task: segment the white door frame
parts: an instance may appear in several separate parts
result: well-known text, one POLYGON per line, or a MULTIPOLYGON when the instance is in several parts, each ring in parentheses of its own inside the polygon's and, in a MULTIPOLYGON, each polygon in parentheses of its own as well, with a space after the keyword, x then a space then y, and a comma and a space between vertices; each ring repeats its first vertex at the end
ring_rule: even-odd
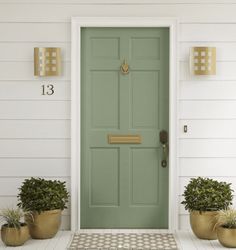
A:
POLYGON ((139 17, 72 17, 72 49, 71 58, 72 56, 71 79, 72 83, 71 90, 71 230, 80 230, 80 169, 81 157, 80 153, 81 135, 81 115, 80 117, 81 100, 80 96, 81 90, 81 28, 86 27, 168 27, 170 32, 169 63, 169 145, 170 143, 169 152, 169 209, 168 213, 169 219, 169 229, 174 230, 178 228, 178 160, 177 156, 178 112, 178 68, 177 53, 178 49, 177 34, 178 23, 176 18, 139 17))

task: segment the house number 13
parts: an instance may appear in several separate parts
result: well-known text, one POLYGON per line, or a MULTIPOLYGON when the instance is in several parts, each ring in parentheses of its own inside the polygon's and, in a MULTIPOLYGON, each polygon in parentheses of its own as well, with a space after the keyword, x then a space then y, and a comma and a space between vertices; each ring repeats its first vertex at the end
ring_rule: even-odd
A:
POLYGON ((50 84, 46 85, 42 85, 42 95, 49 95, 49 96, 53 95, 55 91, 54 90, 54 85, 53 84, 50 84))

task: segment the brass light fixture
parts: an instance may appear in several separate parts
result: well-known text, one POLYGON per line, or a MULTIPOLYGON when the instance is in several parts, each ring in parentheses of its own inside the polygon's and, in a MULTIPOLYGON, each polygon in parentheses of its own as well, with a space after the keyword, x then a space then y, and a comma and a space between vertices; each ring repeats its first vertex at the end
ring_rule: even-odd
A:
POLYGON ((191 72, 195 75, 215 75, 216 73, 216 48, 214 47, 193 47, 191 48, 190 49, 190 68, 191 72))
POLYGON ((59 48, 48 48, 42 47, 44 48, 34 48, 34 75, 37 76, 59 76, 61 73, 61 49, 59 48))

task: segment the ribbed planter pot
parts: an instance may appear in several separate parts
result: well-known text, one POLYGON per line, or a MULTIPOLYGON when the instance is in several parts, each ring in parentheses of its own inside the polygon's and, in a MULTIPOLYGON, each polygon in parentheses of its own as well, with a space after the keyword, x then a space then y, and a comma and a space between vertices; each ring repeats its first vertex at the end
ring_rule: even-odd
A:
POLYGON ((32 238, 37 239, 46 239, 54 237, 58 231, 60 227, 61 221, 61 210, 48 210, 50 211, 46 211, 39 213, 35 212, 31 214, 33 215, 29 215, 26 217, 26 221, 28 225, 30 234, 32 238))
POLYGON ((232 248, 236 248, 236 229, 228 228, 226 228, 221 226, 217 228, 217 236, 220 243, 225 247, 232 248))
POLYGON ((1 227, 1 238, 5 245, 10 246, 20 246, 24 244, 29 238, 30 237, 29 232, 28 226, 26 224, 22 224, 22 225, 19 229, 17 228, 8 227, 6 224, 1 227))
POLYGON ((217 211, 209 211, 201 212, 201 213, 198 211, 193 211, 191 212, 190 213, 190 222, 192 230, 197 237, 201 239, 213 240, 217 239, 217 235, 215 225, 217 221, 216 220, 217 211))

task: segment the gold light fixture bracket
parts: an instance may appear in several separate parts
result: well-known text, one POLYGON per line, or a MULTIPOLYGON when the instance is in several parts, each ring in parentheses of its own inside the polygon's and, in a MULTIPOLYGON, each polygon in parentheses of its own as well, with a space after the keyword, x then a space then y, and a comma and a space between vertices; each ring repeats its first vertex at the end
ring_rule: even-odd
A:
POLYGON ((191 72, 195 75, 215 75, 216 73, 216 48, 214 47, 193 47, 191 48, 190 49, 190 68, 191 72))
POLYGON ((61 49, 59 48, 51 47, 53 48, 48 48, 42 47, 44 48, 40 48, 36 47, 38 48, 34 48, 34 75, 37 76, 59 76, 61 73, 61 49))

